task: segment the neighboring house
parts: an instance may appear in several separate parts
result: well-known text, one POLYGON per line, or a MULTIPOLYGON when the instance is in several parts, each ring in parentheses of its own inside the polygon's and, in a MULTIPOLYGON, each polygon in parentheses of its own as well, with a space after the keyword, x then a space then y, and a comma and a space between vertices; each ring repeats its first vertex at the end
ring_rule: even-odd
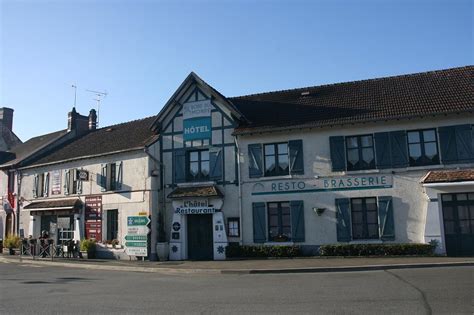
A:
POLYGON ((2 107, 0 110, 0 155, 2 151, 3 152, 8 151, 18 145, 22 143, 20 139, 16 135, 13 131, 13 114, 14 110, 10 108, 2 107))
MULTIPOLYGON (((45 230, 59 244, 72 240, 79 240, 92 238, 102 242, 117 240, 123 246, 127 232, 127 216, 152 215, 152 209, 158 209, 158 188, 153 178, 158 175, 159 170, 154 159, 149 157, 152 153, 158 156, 158 148, 155 144, 158 137, 150 128, 154 117, 142 119, 89 131, 82 136, 76 137, 19 168, 22 175, 21 188, 21 195, 23 199, 19 228, 24 230, 25 234, 37 238, 45 230)), ((151 253, 156 255, 153 248, 151 253)))
POLYGON ((88 116, 82 116, 74 109, 68 113, 68 128, 63 130, 31 138, 24 143, 19 144, 3 153, 3 158, 0 165, 0 195, 2 199, 4 211, 0 211, 0 238, 6 237, 9 234, 13 233, 26 236, 18 224, 19 208, 19 203, 21 203, 21 196, 18 191, 21 187, 21 173, 18 168, 30 162, 40 156, 74 138, 82 135, 90 130, 95 129, 96 119, 95 110, 91 110, 88 116))
POLYGON ((474 68, 470 66, 439 71, 265 93, 239 97, 226 98, 192 72, 157 116, 155 127, 160 133, 161 159, 166 167, 164 179, 168 224, 170 243, 170 259, 224 259, 223 248, 230 242, 271 245, 298 244, 308 253, 316 253, 320 245, 340 242, 349 243, 425 243, 433 240, 439 243, 437 252, 453 255, 473 255, 474 214, 473 181, 460 179, 458 184, 437 185, 435 193, 426 192, 430 182, 420 183, 428 172, 443 169, 463 169, 471 173, 474 166, 472 77, 474 68), (464 245, 454 248, 448 239, 453 237, 464 245), (440 201, 451 197, 454 205, 452 209, 440 201))

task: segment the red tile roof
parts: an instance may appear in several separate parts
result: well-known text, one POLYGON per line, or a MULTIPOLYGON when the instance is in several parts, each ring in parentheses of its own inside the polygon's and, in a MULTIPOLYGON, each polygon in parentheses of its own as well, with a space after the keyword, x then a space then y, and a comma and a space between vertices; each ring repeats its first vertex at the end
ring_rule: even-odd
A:
POLYGON ((240 134, 278 129, 285 129, 297 126, 303 126, 316 127, 408 118, 445 114, 466 113, 473 116, 474 110, 474 65, 457 68, 366 80, 310 87, 228 98, 228 100, 249 120, 249 124, 242 124, 235 130, 235 134, 240 134))
POLYGON ((461 170, 448 170, 430 171, 425 177, 422 181, 422 183, 436 183, 451 182, 474 181, 474 169, 465 169, 461 170))

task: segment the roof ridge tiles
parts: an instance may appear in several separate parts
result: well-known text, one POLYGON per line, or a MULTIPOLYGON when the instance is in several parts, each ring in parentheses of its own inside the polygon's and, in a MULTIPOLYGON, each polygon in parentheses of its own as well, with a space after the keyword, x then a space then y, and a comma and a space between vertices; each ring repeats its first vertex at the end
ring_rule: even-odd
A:
POLYGON ((293 92, 302 91, 310 89, 328 87, 368 82, 380 81, 388 79, 405 78, 425 75, 429 74, 442 73, 449 71, 466 69, 464 70, 474 70, 474 65, 466 65, 464 66, 435 70, 431 70, 422 72, 402 74, 396 75, 365 79, 349 81, 330 83, 289 89, 276 90, 272 91, 248 94, 239 96, 228 97, 226 98, 230 100, 237 99, 244 99, 252 97, 269 95, 281 93, 293 92))

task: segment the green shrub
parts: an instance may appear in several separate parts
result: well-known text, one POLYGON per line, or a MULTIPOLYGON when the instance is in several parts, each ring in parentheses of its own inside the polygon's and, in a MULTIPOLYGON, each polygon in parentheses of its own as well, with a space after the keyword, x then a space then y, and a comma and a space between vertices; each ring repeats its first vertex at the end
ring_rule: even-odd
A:
POLYGON ((302 256, 301 249, 299 246, 280 246, 276 245, 272 246, 249 246, 231 245, 226 247, 226 258, 246 258, 269 257, 295 257, 302 256))
POLYGON ((94 239, 84 239, 86 240, 82 240, 80 244, 80 250, 83 251, 90 253, 91 253, 95 252, 96 248, 96 240, 94 239))
POLYGON ((10 235, 4 240, 3 245, 3 246, 10 249, 15 248, 20 248, 21 244, 21 240, 19 236, 15 235, 10 235))
POLYGON ((320 255, 323 256, 415 256, 430 256, 434 254, 435 247, 430 244, 336 244, 332 245, 322 245, 320 248, 320 255))

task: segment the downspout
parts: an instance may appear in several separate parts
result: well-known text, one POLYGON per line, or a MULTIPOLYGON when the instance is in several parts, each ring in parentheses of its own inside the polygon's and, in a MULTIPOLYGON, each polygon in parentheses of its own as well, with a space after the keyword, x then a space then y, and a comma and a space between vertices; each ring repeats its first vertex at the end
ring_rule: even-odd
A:
MULTIPOLYGON (((160 234, 157 227, 158 219, 157 217, 158 213, 152 209, 151 214, 152 219, 151 226, 152 230, 151 233, 151 246, 150 261, 158 261, 158 256, 156 251, 156 247, 158 240, 160 234)), ((148 151, 148 147, 144 147, 144 151, 147 156, 157 164, 161 166, 163 170, 161 174, 162 178, 160 178, 162 185, 161 184, 162 196, 162 203, 163 203, 161 211, 160 211, 163 215, 163 222, 159 222, 163 225, 165 221, 165 217, 166 213, 165 208, 165 199, 164 180, 165 166, 162 162, 157 159, 148 151)), ((159 227, 160 229, 163 227, 159 227)))
POLYGON ((241 169, 240 152, 240 148, 238 144, 238 140, 237 137, 239 136, 235 136, 234 139, 236 145, 237 151, 237 158, 238 178, 238 184, 239 190, 238 194, 239 208, 239 217, 240 235, 239 244, 242 245, 243 243, 243 234, 242 213, 242 194, 241 169))
POLYGON ((17 181, 17 190, 16 197, 17 208, 16 225, 17 235, 20 235, 20 203, 21 195, 20 197, 21 187, 22 175, 21 171, 16 171, 17 181))

